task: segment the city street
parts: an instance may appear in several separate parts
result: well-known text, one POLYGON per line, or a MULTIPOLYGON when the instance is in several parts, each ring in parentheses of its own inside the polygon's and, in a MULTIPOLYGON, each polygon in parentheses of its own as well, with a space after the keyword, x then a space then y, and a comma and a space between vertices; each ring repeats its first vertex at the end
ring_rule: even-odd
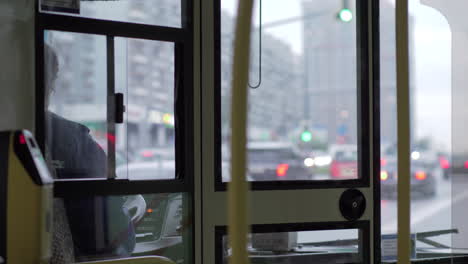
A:
MULTIPOLYGON (((437 183, 438 188, 436 196, 431 198, 419 198, 415 197, 411 202, 411 232, 413 233, 448 229, 452 228, 451 214, 452 204, 451 182, 448 180, 443 180, 439 178, 437 183)), ((397 200, 381 200, 381 222, 382 234, 395 234, 397 230, 397 200)), ((450 244, 451 238, 449 234, 435 238, 436 241, 446 244, 450 244)), ((460 198, 467 199, 468 195, 457 196, 457 202, 460 198)))
MULTIPOLYGON (((437 181, 437 195, 431 198, 422 198, 414 197, 411 202, 411 232, 413 233, 451 229, 458 229, 460 234, 438 236, 431 239, 448 246, 453 246, 459 248, 467 248, 468 244, 467 239, 459 239, 463 237, 467 238, 468 228, 465 219, 466 210, 461 210, 462 207, 468 203, 468 188, 464 188, 466 183, 453 182, 452 180, 445 180, 438 176, 437 181), (458 212, 453 215, 452 212, 458 212)), ((381 200, 381 222, 382 234, 396 234, 397 228, 397 201, 393 199, 391 200, 381 200)), ((324 240, 344 239, 357 238, 357 232, 353 230, 341 230, 339 231, 327 231, 303 232, 299 234, 299 242, 326 241, 324 240)), ((417 246, 430 247, 426 244, 418 243, 417 246)))

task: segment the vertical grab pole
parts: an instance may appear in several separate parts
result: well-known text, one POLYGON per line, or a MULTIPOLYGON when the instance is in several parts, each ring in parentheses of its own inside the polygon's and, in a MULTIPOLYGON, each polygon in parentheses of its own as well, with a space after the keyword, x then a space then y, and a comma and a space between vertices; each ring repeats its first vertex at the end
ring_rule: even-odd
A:
POLYGON ((396 55, 397 91, 398 154, 398 211, 398 264, 410 264, 411 249, 410 228, 410 133, 410 104, 409 81, 408 22, 408 0, 396 0, 396 55))
POLYGON ((253 0, 239 0, 234 47, 232 92, 231 121, 231 181, 228 186, 228 227, 229 241, 232 249, 232 253, 229 264, 248 264, 247 245, 247 234, 248 230, 247 215, 247 197, 248 185, 245 174, 246 173, 247 113, 247 87, 248 85, 250 36, 253 4, 253 0))

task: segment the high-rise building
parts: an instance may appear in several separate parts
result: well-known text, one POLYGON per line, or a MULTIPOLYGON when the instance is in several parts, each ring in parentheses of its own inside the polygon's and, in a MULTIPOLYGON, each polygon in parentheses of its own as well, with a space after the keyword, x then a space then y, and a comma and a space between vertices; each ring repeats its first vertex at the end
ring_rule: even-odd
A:
MULTIPOLYGON (((343 7, 343 1, 339 0, 331 1, 309 0, 303 0, 304 32, 304 51, 305 87, 309 92, 309 103, 310 121, 312 125, 321 127, 327 130, 329 144, 340 143, 357 143, 357 92, 356 45, 356 19, 354 18, 349 22, 345 22, 337 18, 338 13, 343 7)), ((380 74, 381 141, 393 145, 396 141, 396 71, 395 28, 394 7, 387 1, 380 1, 380 51, 381 55, 380 74)), ((350 10, 355 14, 355 1, 348 1, 350 10)))
MULTIPOLYGON (((258 27, 252 28, 249 86, 258 88, 249 88, 249 136, 253 139, 270 139, 285 140, 291 132, 298 128, 302 119, 302 105, 303 91, 301 81, 300 58, 286 41, 267 33, 262 33, 261 62, 259 58, 259 40, 258 27)), ((222 106, 222 126, 227 128, 229 124, 232 72, 232 65, 234 33, 234 18, 226 12, 222 12, 221 47, 221 84, 222 106)), ((227 132, 228 128, 223 130, 227 132)))
MULTIPOLYGON (((328 1, 306 0, 302 2, 303 18, 304 80, 304 88, 308 93, 305 117, 312 126, 326 131, 328 143, 357 143, 357 82, 356 51, 356 18, 347 23, 338 19, 337 15, 341 8, 341 1, 328 1)), ((350 9, 354 14, 354 8, 351 4, 350 9)))

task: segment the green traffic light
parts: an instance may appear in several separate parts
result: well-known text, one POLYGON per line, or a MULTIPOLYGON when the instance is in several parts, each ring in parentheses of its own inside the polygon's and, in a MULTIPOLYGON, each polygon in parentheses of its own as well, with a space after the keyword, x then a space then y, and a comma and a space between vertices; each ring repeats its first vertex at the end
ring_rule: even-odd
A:
POLYGON ((305 131, 301 133, 301 140, 304 142, 310 142, 312 139, 312 133, 309 131, 305 131))
POLYGON ((343 21, 344 22, 349 22, 353 19, 353 15, 351 11, 352 10, 350 10, 346 8, 345 8, 341 10, 338 15, 339 19, 343 21))

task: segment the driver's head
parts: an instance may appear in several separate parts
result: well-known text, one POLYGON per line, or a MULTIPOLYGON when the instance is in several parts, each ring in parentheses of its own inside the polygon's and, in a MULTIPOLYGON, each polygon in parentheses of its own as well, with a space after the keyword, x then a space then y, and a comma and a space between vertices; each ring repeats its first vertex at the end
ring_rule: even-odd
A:
POLYGON ((59 68, 59 65, 57 53, 55 51, 49 44, 45 44, 44 47, 44 60, 45 88, 45 106, 48 107, 49 100, 52 93, 54 92, 55 88, 55 81, 57 77, 59 68))

